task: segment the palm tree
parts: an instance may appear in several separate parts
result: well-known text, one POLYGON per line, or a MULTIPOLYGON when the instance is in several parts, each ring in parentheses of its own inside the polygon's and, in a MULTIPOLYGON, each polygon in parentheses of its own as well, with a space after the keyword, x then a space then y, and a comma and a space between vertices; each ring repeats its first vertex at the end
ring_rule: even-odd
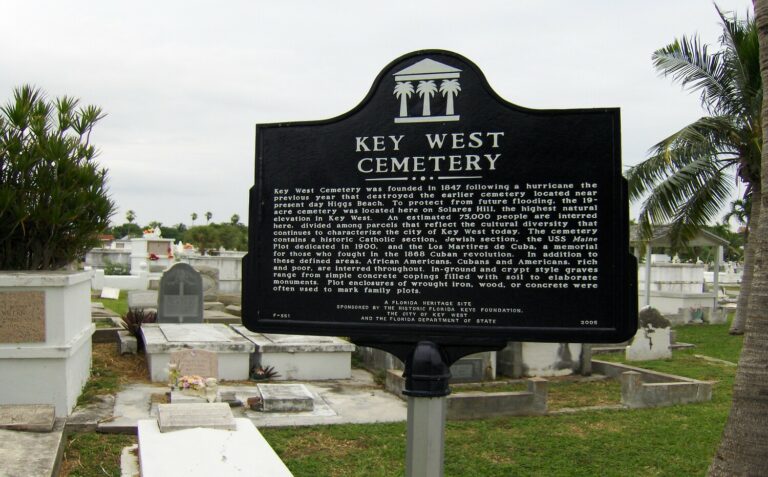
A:
POLYGON ((206 223, 209 223, 212 217, 212 212, 208 211, 206 212, 205 213, 206 223))
POLYGON ((400 101, 400 117, 408 117, 407 99, 414 93, 414 88, 412 82, 397 82, 393 93, 400 101))
POLYGON ((198 217, 198 214, 195 212, 194 212, 191 214, 192 224, 193 226, 195 221, 198 217))
POLYGON ((429 80, 427 81, 419 81, 416 91, 423 99, 423 107, 422 116, 431 116, 430 105, 430 99, 438 90, 436 85, 434 81, 429 80))
POLYGON ((442 81, 440 87, 440 91, 444 97, 447 97, 446 111, 446 115, 454 115, 454 103, 453 99, 458 93, 461 89, 459 82, 455 79, 451 79, 442 81))
MULTIPOLYGON (((753 232, 749 241, 754 245, 754 267, 761 272, 754 274, 746 324, 746 330, 734 385, 732 407, 724 430, 722 439, 709 470, 710 476, 765 475, 765 464, 768 460, 768 441, 766 434, 765 418, 768 414, 768 331, 768 273, 764 273, 768 265, 768 220, 755 216, 753 209, 750 219, 753 225, 753 232)), ((760 48, 760 70, 764 85, 768 83, 768 0, 755 0, 755 15, 760 48)), ((761 156, 762 168, 768 168, 768 152, 764 147, 761 156)), ((768 97, 763 96, 762 111, 768 118, 768 97)), ((768 190, 768 177, 761 176, 761 190, 768 190)), ((763 129, 761 143, 768 141, 768 130, 763 129)), ((753 196, 753 208, 760 202, 753 196)))
MULTIPOLYGON (((735 219, 737 224, 743 227, 746 227, 751 206, 751 201, 748 195, 745 199, 737 199, 732 202, 730 209, 722 218, 724 224, 730 224, 730 219, 735 219)), ((745 228, 745 237, 749 236, 745 228)))
MULTIPOLYGON (((760 176, 762 83, 759 72, 759 49, 754 18, 740 21, 735 17, 729 19, 718 9, 722 24, 721 50, 713 53, 695 37, 685 37, 655 52, 653 58, 655 68, 690 90, 700 92, 702 105, 707 114, 653 146, 649 159, 629 169, 628 174, 630 200, 637 201, 647 194, 642 206, 638 222, 645 236, 650 238, 653 225, 670 222, 673 245, 679 247, 706 223, 712 222, 730 198, 738 179, 745 184, 744 198, 751 195, 753 205, 749 219, 757 222, 761 192, 760 176)), ((736 318, 731 329, 735 333, 741 332, 749 298, 752 270, 753 247, 747 242, 744 263, 744 271, 736 318)))
POLYGON ((136 217, 136 215, 134 211, 132 210, 128 210, 126 214, 126 218, 127 222, 132 224, 136 217))
POLYGON ((236 225, 238 224, 240 220, 240 216, 237 214, 233 214, 231 217, 230 221, 231 225, 236 225))

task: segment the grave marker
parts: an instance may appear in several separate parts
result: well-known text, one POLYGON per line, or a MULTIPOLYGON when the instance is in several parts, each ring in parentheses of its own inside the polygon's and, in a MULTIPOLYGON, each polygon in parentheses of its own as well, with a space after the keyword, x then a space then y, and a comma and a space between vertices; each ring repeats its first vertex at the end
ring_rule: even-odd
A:
POLYGON ((214 429, 231 430, 235 430, 236 427, 233 415, 229 405, 225 403, 206 403, 202 404, 158 404, 158 425, 160 432, 166 432, 200 427, 214 429))
POLYGON ((160 281, 158 318, 157 323, 203 323, 203 295, 202 280, 200 274, 189 265, 184 263, 177 263, 164 273, 160 281))
POLYGON ((175 366, 179 376, 190 375, 196 375, 205 378, 218 378, 218 364, 217 353, 205 350, 185 349, 183 350, 178 350, 170 352, 169 364, 175 366))
POLYGON ((45 296, 43 291, 20 291, 18 292, 0 292, 0 343, 46 342, 45 296))

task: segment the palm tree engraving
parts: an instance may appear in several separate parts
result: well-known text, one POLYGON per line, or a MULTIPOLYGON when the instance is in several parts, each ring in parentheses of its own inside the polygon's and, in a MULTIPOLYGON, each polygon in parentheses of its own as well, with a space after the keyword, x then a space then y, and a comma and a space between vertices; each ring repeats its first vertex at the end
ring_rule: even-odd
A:
POLYGON ((446 116, 454 115, 454 97, 457 96, 461 89, 459 82, 455 79, 451 79, 447 80, 443 80, 440 85, 440 91, 443 96, 447 98, 446 109, 446 116))
POLYGON ((395 87, 393 94, 400 100, 400 117, 408 117, 407 99, 414 93, 414 88, 412 82, 398 82, 395 87))
POLYGON ((431 116, 430 105, 430 99, 436 92, 437 94, 438 89, 434 81, 429 80, 427 81, 419 81, 416 91, 419 95, 423 97, 423 107, 422 116, 431 116))

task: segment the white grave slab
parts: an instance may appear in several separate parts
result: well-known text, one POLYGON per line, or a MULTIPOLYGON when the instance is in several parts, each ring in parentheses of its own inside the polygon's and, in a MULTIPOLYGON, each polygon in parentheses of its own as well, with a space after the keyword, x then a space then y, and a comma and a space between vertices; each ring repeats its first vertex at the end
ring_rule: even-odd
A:
POLYGON ((181 404, 158 404, 158 427, 160 432, 168 432, 201 427, 213 429, 233 430, 236 428, 233 415, 229 405, 225 403, 185 403, 181 404))
POLYGON ((221 324, 170 324, 166 323, 142 325, 141 332, 144 338, 147 359, 151 380, 155 382, 168 382, 168 368, 171 352, 187 349, 210 351, 216 353, 218 362, 218 379, 223 380, 247 380, 250 368, 250 356, 256 347, 252 343, 225 325, 221 324))
POLYGON ((304 384, 257 384, 262 400, 262 412, 311 412, 314 408, 314 397, 304 384))
POLYGON ((139 420, 138 425, 139 451, 142 477, 209 477, 213 476, 230 477, 292 477, 292 474, 250 420, 243 418, 235 419, 236 430, 232 431, 199 428, 183 430, 169 433, 161 433, 155 420, 139 420))
POLYGON ((671 328, 667 327, 663 328, 654 328, 650 325, 646 327, 639 328, 631 344, 626 347, 625 358, 630 361, 644 361, 660 359, 668 359, 672 357, 671 342, 671 328))
POLYGON ((100 297, 106 299, 112 299, 116 300, 119 299, 120 291, 120 289, 111 287, 103 287, 101 293, 100 297))
POLYGON ((236 331, 255 345, 255 351, 252 361, 252 365, 264 367, 272 366, 279 375, 275 380, 322 380, 349 379, 351 375, 351 353, 355 350, 355 346, 347 341, 336 337, 294 335, 276 334, 262 334, 253 332, 241 325, 231 325, 232 329, 236 331))
POLYGON ((222 333, 221 329, 205 326, 201 326, 198 324, 160 324, 159 327, 165 336, 167 341, 172 342, 228 342, 231 336, 222 333))

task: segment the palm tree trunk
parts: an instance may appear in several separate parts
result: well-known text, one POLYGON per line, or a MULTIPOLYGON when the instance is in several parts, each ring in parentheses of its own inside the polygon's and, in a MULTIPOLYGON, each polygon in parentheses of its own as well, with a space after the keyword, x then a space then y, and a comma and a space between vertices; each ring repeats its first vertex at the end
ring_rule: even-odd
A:
POLYGON ((430 96, 428 93, 423 95, 423 108, 422 115, 425 116, 429 116, 431 115, 430 106, 430 96))
POLYGON ((450 92, 447 95, 447 100, 446 115, 450 116, 455 114, 454 113, 454 107, 453 96, 450 92))
MULTIPOLYGON (((752 283, 754 266, 753 266, 755 251, 755 240, 749 235, 745 245, 744 256, 744 266, 738 299, 736 313, 729 331, 730 334, 743 334, 745 326, 752 283)), ((760 183, 755 183, 752 189, 753 198, 752 203, 752 209, 747 227, 758 224, 761 211, 761 203, 762 197, 760 183)))
MULTIPOLYGON (((735 380, 732 406, 722 439, 709 470, 710 476, 764 475, 768 453, 768 222, 763 216, 749 237, 755 248, 754 253, 752 284, 746 321, 744 342, 735 380)), ((754 0, 756 22, 758 29, 760 52, 760 68, 764 92, 768 83, 768 0, 754 0)), ((768 148, 763 146, 761 159, 762 167, 761 182, 762 190, 768 190, 768 148)), ((768 119, 768 94, 763 94, 762 117, 768 119)), ((768 144, 768 121, 762 121, 763 144, 768 144)), ((761 196, 761 207, 768 207, 768 194, 761 196)))
POLYGON ((407 101, 407 97, 404 93, 401 97, 400 112, 400 117, 407 117, 408 115, 407 101))

